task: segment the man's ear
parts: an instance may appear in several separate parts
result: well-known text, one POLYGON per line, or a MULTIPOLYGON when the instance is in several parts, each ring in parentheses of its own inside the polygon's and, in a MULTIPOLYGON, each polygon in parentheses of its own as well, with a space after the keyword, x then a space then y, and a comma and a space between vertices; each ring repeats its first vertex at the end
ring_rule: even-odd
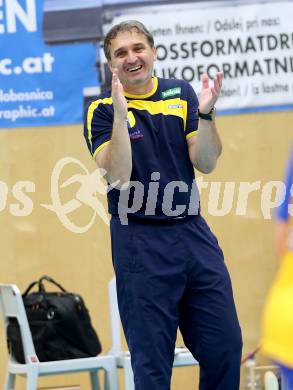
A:
POLYGON ((154 61, 158 60, 157 59, 157 51, 155 47, 152 48, 153 56, 154 61))
POLYGON ((111 72, 112 73, 113 73, 113 69, 114 69, 112 65, 111 61, 108 61, 107 63, 109 68, 111 72))

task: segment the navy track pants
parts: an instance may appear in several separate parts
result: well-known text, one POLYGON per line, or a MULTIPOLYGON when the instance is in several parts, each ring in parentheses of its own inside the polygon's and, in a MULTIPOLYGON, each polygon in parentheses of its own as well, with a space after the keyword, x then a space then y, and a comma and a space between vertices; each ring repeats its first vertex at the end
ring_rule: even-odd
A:
POLYGON ((130 220, 128 225, 121 225, 119 217, 113 216, 111 220, 112 255, 116 277, 118 302, 121 319, 131 356, 136 390, 169 390, 170 386, 177 330, 179 326, 186 346, 200 363, 200 390, 238 390, 242 340, 234 302, 230 278, 223 258, 223 254, 216 239, 201 215, 170 223, 153 223, 130 220))

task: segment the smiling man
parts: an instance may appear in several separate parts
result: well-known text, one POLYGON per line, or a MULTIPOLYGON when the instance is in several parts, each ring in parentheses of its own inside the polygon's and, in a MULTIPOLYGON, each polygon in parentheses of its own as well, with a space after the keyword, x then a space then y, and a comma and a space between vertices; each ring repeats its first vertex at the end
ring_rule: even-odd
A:
POLYGON ((194 167, 205 173, 211 172, 215 167, 222 148, 214 120, 214 107, 221 90, 222 74, 218 72, 210 87, 208 76, 203 76, 199 102, 191 86, 184 81, 153 78, 153 69, 156 53, 153 37, 139 21, 127 21, 114 26, 107 34, 104 44, 105 53, 112 75, 112 88, 89 105, 85 127, 85 137, 90 151, 99 167, 106 170, 108 183, 120 182, 120 187, 108 191, 108 201, 111 218, 112 255, 116 278, 119 309, 124 330, 131 355, 136 390, 169 390, 177 329, 180 328, 185 344, 200 364, 200 390, 237 390, 239 386, 239 370, 242 345, 241 334, 234 303, 230 279, 218 242, 200 213, 194 178, 194 167), (122 209, 128 213, 128 224, 123 223, 118 214, 122 209), (136 204, 138 191, 141 202, 136 204))

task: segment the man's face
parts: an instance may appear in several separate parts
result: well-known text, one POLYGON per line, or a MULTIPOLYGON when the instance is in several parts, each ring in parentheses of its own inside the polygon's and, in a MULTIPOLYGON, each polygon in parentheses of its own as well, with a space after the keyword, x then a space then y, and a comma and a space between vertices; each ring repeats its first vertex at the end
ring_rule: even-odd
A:
POLYGON ((150 47, 146 37, 141 33, 139 33, 134 29, 130 31, 120 32, 111 42, 110 50, 111 58, 109 62, 109 67, 112 72, 116 68, 118 72, 118 76, 123 86, 128 87, 142 86, 147 84, 151 80, 154 62, 156 58, 156 53, 155 49, 150 47))

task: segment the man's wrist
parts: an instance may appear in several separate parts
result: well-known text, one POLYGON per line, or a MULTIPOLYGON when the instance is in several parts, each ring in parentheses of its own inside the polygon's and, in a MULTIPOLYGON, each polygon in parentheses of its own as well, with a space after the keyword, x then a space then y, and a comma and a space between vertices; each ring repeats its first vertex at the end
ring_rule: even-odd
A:
POLYGON ((216 108, 214 107, 210 110, 211 111, 207 113, 203 113, 199 110, 198 109, 198 114, 199 118, 203 119, 204 120, 213 121, 215 120, 216 112, 216 108))
POLYGON ((114 120, 118 121, 119 122, 127 122, 128 120, 128 113, 126 114, 122 114, 118 112, 115 112, 114 110, 114 120))

